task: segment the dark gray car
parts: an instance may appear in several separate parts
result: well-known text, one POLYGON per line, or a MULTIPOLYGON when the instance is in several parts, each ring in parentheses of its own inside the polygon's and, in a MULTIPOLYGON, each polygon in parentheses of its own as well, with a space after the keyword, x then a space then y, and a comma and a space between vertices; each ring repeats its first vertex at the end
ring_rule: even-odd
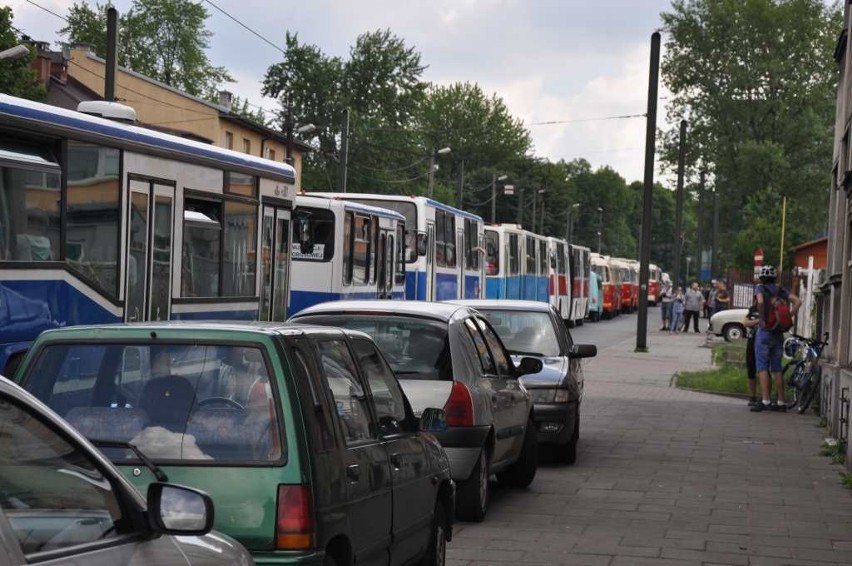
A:
POLYGON ((27 564, 87 564, 97 566, 157 564, 226 566, 254 564, 248 552, 233 539, 218 533, 209 533, 213 523, 213 508, 210 498, 200 491, 178 485, 156 482, 148 490, 147 501, 93 446, 63 420, 34 397, 4 378, 0 377, 0 544, 0 566, 27 564))
POLYGON ((580 408, 583 397, 584 380, 581 358, 592 357, 597 353, 596 345, 574 344, 570 333, 555 307, 544 302, 503 300, 471 300, 453 302, 473 307, 485 316, 515 359, 524 356, 535 356, 542 361, 543 367, 540 372, 526 375, 521 378, 523 385, 530 393, 534 403, 534 417, 540 445, 552 445, 554 459, 560 463, 574 464, 577 456, 577 447, 580 431, 580 408))

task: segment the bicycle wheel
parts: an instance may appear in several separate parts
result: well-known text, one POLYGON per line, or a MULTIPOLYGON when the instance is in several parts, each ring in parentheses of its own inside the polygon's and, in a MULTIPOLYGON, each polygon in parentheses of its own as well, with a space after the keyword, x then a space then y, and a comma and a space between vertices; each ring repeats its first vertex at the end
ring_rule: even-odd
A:
POLYGON ((785 377, 784 381, 790 390, 790 394, 788 404, 788 408, 793 408, 801 399, 801 387, 807 380, 806 374, 808 369, 803 361, 796 362, 792 361, 784 365, 782 373, 785 377), (791 373, 790 368, 793 368, 791 373))
POLYGON ((818 392, 819 387, 821 380, 821 373, 818 371, 813 371, 807 383, 801 392, 801 396, 797 410, 798 414, 803 414, 808 408, 818 392))

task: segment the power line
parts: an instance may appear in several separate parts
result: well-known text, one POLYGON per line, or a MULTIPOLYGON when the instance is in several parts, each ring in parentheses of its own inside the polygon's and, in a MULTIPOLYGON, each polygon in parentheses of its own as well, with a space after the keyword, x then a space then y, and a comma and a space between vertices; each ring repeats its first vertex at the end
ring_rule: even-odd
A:
POLYGON ((601 121, 627 119, 647 117, 645 113, 638 114, 618 115, 592 118, 588 118, 565 120, 558 120, 538 122, 528 124, 529 126, 550 125, 584 122, 601 121))
POLYGON ((255 36, 263 41, 281 53, 286 56, 286 52, 280 47, 232 15, 221 8, 210 0, 206 0, 204 1, 233 21, 255 36))
POLYGON ((43 6, 42 6, 31 0, 25 0, 30 4, 67 22, 70 23, 68 19, 65 17, 43 6))

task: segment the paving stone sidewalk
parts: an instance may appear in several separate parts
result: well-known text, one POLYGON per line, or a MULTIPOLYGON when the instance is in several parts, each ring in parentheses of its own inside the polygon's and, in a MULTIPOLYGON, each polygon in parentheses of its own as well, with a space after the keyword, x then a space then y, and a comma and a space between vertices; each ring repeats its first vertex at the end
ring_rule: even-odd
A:
POLYGON ((841 486, 839 475, 844 469, 818 453, 825 433, 814 414, 749 413, 744 400, 679 390, 671 386, 671 377, 679 370, 709 367, 710 353, 703 334, 666 335, 650 333, 648 354, 634 353, 635 337, 607 346, 586 367, 586 397, 583 404, 579 459, 575 466, 557 466, 544 456, 536 479, 529 489, 515 492, 493 483, 493 500, 485 523, 459 523, 448 553, 448 565, 461 566, 492 564, 550 564, 603 566, 796 565, 807 566, 852 565, 852 491, 841 486))

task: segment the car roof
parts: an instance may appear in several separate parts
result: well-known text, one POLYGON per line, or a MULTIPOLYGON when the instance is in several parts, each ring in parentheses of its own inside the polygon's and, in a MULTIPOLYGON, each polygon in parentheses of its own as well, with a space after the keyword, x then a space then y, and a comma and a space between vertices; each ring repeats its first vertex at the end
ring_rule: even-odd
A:
POLYGON ((514 300, 496 299, 471 299, 469 300, 460 300, 448 301, 454 304, 465 305, 477 309, 490 309, 513 310, 533 312, 550 312, 551 304, 539 301, 514 300))
POLYGON ((302 315, 325 314, 331 314, 343 311, 350 312, 373 313, 425 317, 448 321, 459 311, 469 308, 467 306, 448 302, 435 302, 407 300, 403 301, 389 300, 364 300, 360 301, 332 301, 311 306, 299 312, 290 320, 296 322, 302 315))

